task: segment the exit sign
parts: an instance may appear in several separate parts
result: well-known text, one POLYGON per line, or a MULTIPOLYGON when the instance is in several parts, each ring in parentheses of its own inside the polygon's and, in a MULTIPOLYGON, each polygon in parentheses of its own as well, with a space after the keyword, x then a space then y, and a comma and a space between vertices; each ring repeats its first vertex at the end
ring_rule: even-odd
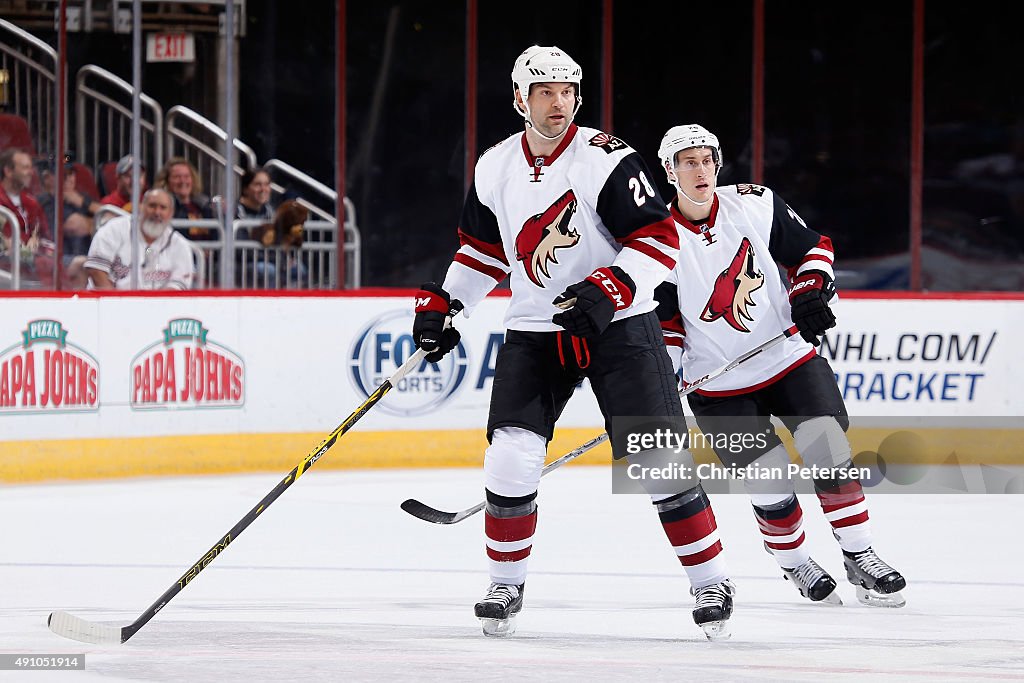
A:
POLYGON ((147 62, 195 62, 195 43, 193 34, 186 32, 176 33, 153 33, 147 34, 147 62))

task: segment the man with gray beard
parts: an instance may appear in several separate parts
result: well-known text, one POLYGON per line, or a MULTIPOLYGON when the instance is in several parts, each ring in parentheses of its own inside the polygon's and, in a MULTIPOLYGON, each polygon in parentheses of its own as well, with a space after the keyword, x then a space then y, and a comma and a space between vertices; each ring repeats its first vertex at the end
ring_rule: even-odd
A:
MULTIPOLYGON (((138 233, 140 262, 137 266, 139 289, 190 289, 195 272, 193 253, 188 240, 171 228, 170 222, 173 211, 173 199, 167 191, 162 189, 151 189, 143 195, 142 214, 138 233)), ((131 273, 133 266, 131 234, 132 224, 130 215, 109 220, 94 236, 85 266, 90 279, 90 288, 101 290, 126 289, 131 288, 131 273)))

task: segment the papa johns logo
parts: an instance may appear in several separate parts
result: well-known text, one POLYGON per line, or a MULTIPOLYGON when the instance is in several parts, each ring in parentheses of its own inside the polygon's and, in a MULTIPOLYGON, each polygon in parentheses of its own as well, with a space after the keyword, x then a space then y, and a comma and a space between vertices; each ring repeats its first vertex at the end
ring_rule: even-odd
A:
MULTIPOLYGON (((413 312, 406 310, 388 312, 371 321, 356 337, 350 352, 350 379, 355 389, 366 398, 416 351, 416 346, 411 334, 413 312)), ((387 414, 403 417, 420 415, 434 411, 447 401, 459 388, 466 377, 469 363, 465 346, 461 343, 437 363, 423 362, 409 373, 382 399, 377 408, 387 414)))
POLYGON ((57 320, 42 319, 28 322, 21 341, 0 352, 0 413, 96 412, 99 408, 99 364, 94 356, 76 344, 67 341, 70 332, 57 320))
POLYGON ((177 318, 169 321, 167 327, 162 330, 161 339, 145 347, 131 360, 129 370, 129 402, 132 409, 192 409, 216 407, 229 407, 238 408, 244 406, 246 377, 244 360, 234 351, 208 338, 208 330, 199 319, 177 318))

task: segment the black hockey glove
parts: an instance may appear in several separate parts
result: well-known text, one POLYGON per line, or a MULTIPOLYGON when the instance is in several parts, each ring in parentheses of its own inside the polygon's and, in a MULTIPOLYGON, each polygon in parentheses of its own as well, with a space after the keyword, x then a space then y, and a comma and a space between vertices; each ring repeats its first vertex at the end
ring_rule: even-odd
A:
POLYGON ((425 358, 428 362, 435 363, 439 361, 459 343, 462 335, 453 327, 445 327, 445 323, 452 309, 451 296, 436 283, 430 282, 422 285, 420 290, 415 294, 415 317, 413 325, 413 337, 417 347, 428 352, 425 358))
POLYGON ((835 293, 835 285, 832 277, 821 271, 809 270, 796 277, 789 293, 792 319, 804 339, 815 346, 820 344, 819 337, 836 324, 836 319, 828 304, 835 293))
POLYGON ((574 336, 583 337, 591 337, 601 335, 608 326, 616 312, 628 308, 632 303, 636 288, 635 284, 630 276, 616 265, 597 269, 583 281, 570 286, 560 295, 553 300, 553 304, 565 311, 553 316, 552 321, 561 326, 574 336))

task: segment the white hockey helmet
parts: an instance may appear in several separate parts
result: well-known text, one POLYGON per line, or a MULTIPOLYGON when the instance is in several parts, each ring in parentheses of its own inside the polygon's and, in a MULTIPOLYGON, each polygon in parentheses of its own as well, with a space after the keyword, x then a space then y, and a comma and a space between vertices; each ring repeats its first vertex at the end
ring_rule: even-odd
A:
POLYGON ((658 155, 666 174, 669 183, 681 191, 675 171, 677 152, 698 147, 706 147, 711 149, 716 168, 716 178, 720 171, 723 163, 719 138, 702 126, 697 124, 688 124, 672 127, 666 132, 659 147, 658 155))
POLYGON ((531 124, 528 106, 524 104, 530 93, 530 86, 535 83, 558 82, 566 82, 575 84, 576 98, 573 117, 580 108, 582 101, 580 94, 580 84, 582 76, 582 69, 569 55, 556 46, 544 47, 535 45, 528 48, 517 58, 511 74, 514 90, 521 93, 525 108, 520 108, 514 97, 513 104, 517 112, 531 124))

